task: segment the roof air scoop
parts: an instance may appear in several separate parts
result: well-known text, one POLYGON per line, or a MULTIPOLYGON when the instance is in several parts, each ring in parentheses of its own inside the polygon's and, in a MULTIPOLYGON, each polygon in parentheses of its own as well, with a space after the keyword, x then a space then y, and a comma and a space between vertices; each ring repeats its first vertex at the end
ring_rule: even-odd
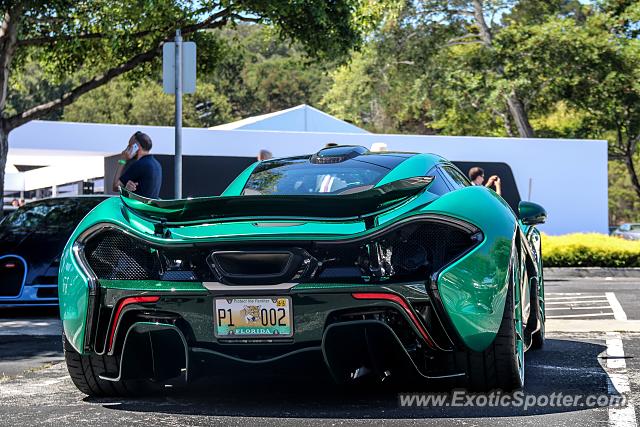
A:
POLYGON ((334 147, 325 148, 310 157, 310 163, 315 164, 326 164, 339 163, 356 157, 369 152, 367 148, 360 146, 336 146, 334 147))

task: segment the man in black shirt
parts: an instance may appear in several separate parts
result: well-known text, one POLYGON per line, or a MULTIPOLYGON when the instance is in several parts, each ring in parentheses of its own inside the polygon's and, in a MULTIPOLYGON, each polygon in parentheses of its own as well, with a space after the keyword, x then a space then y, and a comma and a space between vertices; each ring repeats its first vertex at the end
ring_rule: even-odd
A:
POLYGON ((128 190, 141 196, 149 198, 158 199, 162 180, 162 171, 160 163, 149 153, 152 147, 151 138, 146 134, 139 131, 131 136, 127 148, 121 153, 121 157, 118 161, 118 167, 115 174, 113 184, 113 190, 118 191, 120 187, 124 187, 128 190), (125 166, 132 159, 136 160, 124 171, 125 166))

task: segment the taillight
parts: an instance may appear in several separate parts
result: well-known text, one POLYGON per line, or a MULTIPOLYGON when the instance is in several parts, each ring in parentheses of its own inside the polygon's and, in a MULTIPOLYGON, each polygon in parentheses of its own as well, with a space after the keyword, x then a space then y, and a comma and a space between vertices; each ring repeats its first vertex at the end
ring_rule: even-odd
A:
POLYGON ((109 336, 108 347, 109 352, 113 346, 113 342, 116 330, 119 323, 122 311, 126 306, 131 304, 148 303, 153 303, 159 301, 160 297, 158 296, 137 296, 133 297, 127 297, 119 301, 116 307, 115 313, 111 327, 109 336))

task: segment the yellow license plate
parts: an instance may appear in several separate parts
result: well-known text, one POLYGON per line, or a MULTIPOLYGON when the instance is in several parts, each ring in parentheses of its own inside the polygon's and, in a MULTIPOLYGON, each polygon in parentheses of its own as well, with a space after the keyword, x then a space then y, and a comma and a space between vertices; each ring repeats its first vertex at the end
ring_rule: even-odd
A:
POLYGON ((240 297, 236 298, 217 298, 214 303, 215 337, 236 338, 266 338, 289 337, 293 335, 291 316, 291 299, 287 297, 255 297, 249 298, 240 297))

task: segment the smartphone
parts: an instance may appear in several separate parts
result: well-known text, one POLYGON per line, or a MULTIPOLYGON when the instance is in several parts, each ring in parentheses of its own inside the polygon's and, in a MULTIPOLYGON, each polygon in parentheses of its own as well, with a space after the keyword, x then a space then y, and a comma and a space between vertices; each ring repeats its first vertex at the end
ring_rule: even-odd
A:
POLYGON ((134 143, 129 150, 129 154, 131 157, 135 156, 139 149, 139 145, 136 143, 134 143))

